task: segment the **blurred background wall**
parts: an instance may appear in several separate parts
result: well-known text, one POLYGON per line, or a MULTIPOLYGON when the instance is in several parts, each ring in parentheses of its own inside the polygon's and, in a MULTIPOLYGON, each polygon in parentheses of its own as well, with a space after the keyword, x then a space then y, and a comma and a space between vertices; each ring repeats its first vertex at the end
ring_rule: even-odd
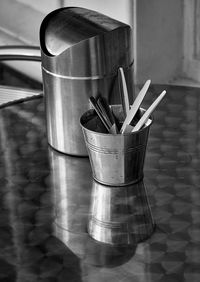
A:
MULTIPOLYGON (((155 83, 183 83, 199 84, 200 80, 200 26, 199 13, 200 7, 199 0, 148 0, 78 0, 0 0, 0 45, 24 44, 33 45, 39 45, 39 29, 42 19, 51 11, 60 7, 69 6, 79 6, 95 10, 129 24, 133 29, 133 41, 135 60, 135 83, 142 84, 148 77, 155 83)), ((41 72, 39 63, 28 63, 28 65, 14 62, 8 64, 24 73, 28 72, 37 80, 41 81, 41 72)))

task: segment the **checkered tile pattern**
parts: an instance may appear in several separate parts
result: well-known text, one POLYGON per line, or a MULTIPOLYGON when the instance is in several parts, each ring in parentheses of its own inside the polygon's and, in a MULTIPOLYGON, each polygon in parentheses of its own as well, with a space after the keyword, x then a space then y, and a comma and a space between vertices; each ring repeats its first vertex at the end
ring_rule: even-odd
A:
POLYGON ((92 181, 90 165, 87 159, 66 156, 52 150, 47 143, 43 99, 39 98, 0 109, 0 184, 0 281, 74 281, 101 282, 106 281, 141 282, 154 281, 169 282, 200 282, 200 276, 200 160, 200 92, 199 88, 158 85, 152 87, 146 98, 144 107, 148 106, 163 89, 167 90, 166 98, 160 104, 154 115, 154 121, 150 131, 144 173, 144 184, 146 188, 149 203, 156 226, 154 232, 145 240, 134 245, 127 244, 121 245, 106 244, 95 240, 88 235, 87 229, 88 219, 91 214, 92 190, 92 181))

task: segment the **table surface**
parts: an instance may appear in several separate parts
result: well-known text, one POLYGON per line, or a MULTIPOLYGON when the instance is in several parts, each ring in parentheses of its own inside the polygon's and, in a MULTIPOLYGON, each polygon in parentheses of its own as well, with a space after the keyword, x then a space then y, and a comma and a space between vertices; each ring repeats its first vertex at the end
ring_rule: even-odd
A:
MULTIPOLYGON (((37 97, 30 100, 0 108, 0 210, 0 281, 46 281, 83 281, 92 282, 121 281, 126 282, 185 281, 200 282, 200 114, 200 89, 196 88, 179 86, 153 85, 146 99, 143 106, 147 107, 163 89, 167 89, 167 95, 154 114, 154 123, 151 127, 144 170, 144 180, 136 186, 125 188, 102 187, 93 181, 91 170, 88 158, 73 157, 58 153, 47 145, 43 97, 37 97), (88 223, 92 213, 91 207, 97 199, 95 195, 105 193, 106 197, 114 200, 111 208, 106 201, 102 205, 110 211, 111 223, 107 222, 108 232, 112 224, 112 219, 119 215, 122 223, 128 215, 118 211, 122 207, 127 207, 127 188, 134 200, 134 209, 128 206, 129 216, 133 217, 134 210, 139 211, 146 204, 146 210, 151 213, 156 226, 152 234, 147 230, 146 238, 136 244, 111 245, 93 239, 87 232, 88 223)), ((149 213, 147 219, 150 223, 151 217, 149 213)), ((136 220, 134 228, 139 226, 136 220)))

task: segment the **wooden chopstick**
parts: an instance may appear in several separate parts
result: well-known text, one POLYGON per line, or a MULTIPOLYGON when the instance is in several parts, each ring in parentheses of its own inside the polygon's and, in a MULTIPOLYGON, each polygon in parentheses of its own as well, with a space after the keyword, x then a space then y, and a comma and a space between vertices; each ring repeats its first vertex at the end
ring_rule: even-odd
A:
POLYGON ((128 131, 125 130, 129 127, 126 126, 129 125, 135 116, 146 94, 151 82, 151 80, 147 80, 139 93, 136 98, 127 115, 121 128, 120 133, 124 133, 128 131))

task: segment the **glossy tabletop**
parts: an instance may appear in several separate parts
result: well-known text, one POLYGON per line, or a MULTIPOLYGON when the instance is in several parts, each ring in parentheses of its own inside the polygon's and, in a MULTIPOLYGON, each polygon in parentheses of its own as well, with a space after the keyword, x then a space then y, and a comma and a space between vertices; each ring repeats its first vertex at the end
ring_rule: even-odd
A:
POLYGON ((55 281, 116 282, 186 281, 195 282, 200 281, 200 114, 200 89, 191 87, 155 85, 151 89, 144 102, 144 107, 150 104, 162 90, 167 89, 167 95, 156 111, 150 133, 146 156, 143 181, 131 186, 123 187, 106 187, 93 181, 90 164, 88 158, 79 158, 61 154, 48 146, 47 140, 43 97, 30 98, 26 101, 9 105, 0 109, 0 275, 0 281, 34 282, 38 281, 51 282, 55 281))

